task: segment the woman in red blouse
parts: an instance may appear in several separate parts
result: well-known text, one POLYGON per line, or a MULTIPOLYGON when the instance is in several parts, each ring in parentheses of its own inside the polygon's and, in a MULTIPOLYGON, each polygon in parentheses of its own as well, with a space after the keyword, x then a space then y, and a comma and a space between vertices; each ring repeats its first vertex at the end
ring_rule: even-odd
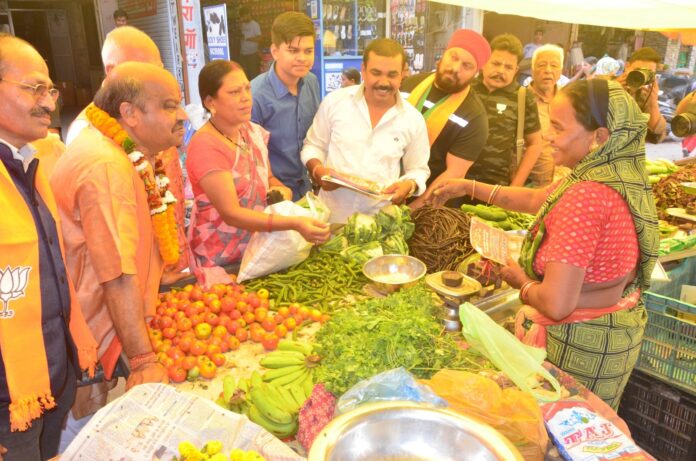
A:
POLYGON ((213 60, 204 67, 199 76, 199 93, 204 106, 210 114, 210 120, 194 134, 188 148, 186 166, 194 195, 194 205, 189 233, 190 247, 194 257, 191 265, 200 280, 203 273, 214 274, 204 269, 230 265, 240 261, 252 233, 258 231, 296 230, 310 243, 323 243, 330 235, 329 226, 317 220, 303 217, 290 217, 264 213, 267 191, 274 189, 279 190, 285 199, 291 199, 292 192, 273 176, 269 163, 267 150, 268 132, 251 121, 252 99, 249 82, 240 66, 232 61, 213 60))
POLYGON ((548 360, 569 373, 613 407, 617 407, 623 390, 638 357, 643 330, 647 317, 640 295, 648 286, 657 254, 658 237, 656 212, 645 169, 644 140, 648 121, 631 97, 614 82, 596 79, 576 82, 565 87, 550 104, 551 130, 546 136, 554 150, 552 154, 556 164, 573 168, 570 176, 544 189, 530 189, 494 186, 466 180, 453 180, 434 190, 430 200, 435 205, 443 204, 452 197, 465 194, 511 210, 536 214, 536 219, 525 240, 519 262, 510 260, 501 273, 512 287, 520 289, 520 298, 525 305, 518 314, 516 334, 526 343, 546 348, 548 360))

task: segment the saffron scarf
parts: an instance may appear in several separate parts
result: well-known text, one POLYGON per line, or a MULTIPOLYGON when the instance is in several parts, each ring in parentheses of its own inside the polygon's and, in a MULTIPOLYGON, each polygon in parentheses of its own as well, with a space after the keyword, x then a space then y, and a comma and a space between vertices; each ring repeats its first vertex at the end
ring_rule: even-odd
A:
MULTIPOLYGON (((431 147, 444 128, 449 117, 454 113, 464 101, 468 95, 470 90, 470 85, 467 88, 457 93, 447 95, 439 101, 431 108, 423 114, 426 123, 430 145, 431 147)), ((420 112, 435 81, 436 73, 433 73, 418 84, 406 99, 420 112)))
MULTIPOLYGON (((0 319, 0 346, 11 401, 9 407, 11 431, 24 431, 30 427, 32 420, 40 417, 44 411, 56 407, 52 393, 46 352, 43 339, 38 237, 33 217, 4 164, 0 163, 0 201, 2 208, 0 215, 0 228, 11 231, 2 234, 2 266, 0 270, 0 296, 3 315, 0 319)), ((77 349, 80 367, 93 375, 97 357, 97 345, 84 319, 71 281, 68 279, 71 301, 70 332, 77 349)), ((62 254, 65 255, 56 204, 43 169, 39 167, 36 177, 36 189, 44 201, 55 221, 62 254)))

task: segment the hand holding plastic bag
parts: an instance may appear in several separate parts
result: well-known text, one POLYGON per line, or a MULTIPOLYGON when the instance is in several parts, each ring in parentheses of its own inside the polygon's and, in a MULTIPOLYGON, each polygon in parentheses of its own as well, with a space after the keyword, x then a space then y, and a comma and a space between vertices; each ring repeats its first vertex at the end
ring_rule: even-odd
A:
POLYGON ((447 402, 435 394, 426 386, 420 383, 402 367, 394 369, 383 372, 358 383, 341 396, 336 405, 336 415, 345 413, 365 403, 377 401, 409 401, 427 403, 439 407, 447 407, 447 402))
POLYGON ((561 387, 557 380, 541 365, 546 356, 545 350, 525 345, 509 332, 497 324, 486 314, 470 303, 465 303, 460 306, 460 319, 463 326, 462 332, 467 342, 490 360, 497 368, 505 373, 520 389, 531 394, 538 400, 544 402, 557 401, 561 396, 561 387), (547 391, 539 388, 537 377, 543 378, 553 387, 554 391, 547 391))
MULTIPOLYGON (((250 239, 242 259, 237 281, 241 282, 259 277, 288 268, 305 260, 309 255, 313 244, 306 241, 299 232, 292 230, 265 232, 255 232, 250 239)), ((330 212, 320 199, 310 191, 302 201, 307 204, 307 208, 290 201, 283 201, 266 207, 265 212, 286 216, 293 216, 313 218, 327 223, 330 212)))

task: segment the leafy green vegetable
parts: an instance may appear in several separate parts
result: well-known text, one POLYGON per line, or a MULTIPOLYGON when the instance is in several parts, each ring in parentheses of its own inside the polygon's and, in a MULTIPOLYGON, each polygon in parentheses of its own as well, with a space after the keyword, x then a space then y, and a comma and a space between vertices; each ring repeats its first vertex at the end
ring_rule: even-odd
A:
POLYGON ((341 254, 345 259, 353 261, 359 264, 363 264, 373 258, 384 254, 382 247, 378 241, 371 241, 370 242, 363 244, 350 245, 341 252, 341 254))
POLYGON ((321 365, 316 369, 316 381, 324 383, 333 394, 340 395, 360 381, 383 371, 402 366, 417 377, 427 378, 442 368, 477 370, 490 367, 489 362, 481 356, 471 351, 466 351, 459 347, 455 341, 456 336, 444 333, 435 311, 438 307, 432 294, 422 283, 414 287, 402 290, 388 297, 371 299, 359 302, 350 307, 336 311, 329 322, 324 324, 315 337, 317 349, 322 357, 321 365))
POLYGON ((388 236, 382 243, 382 247, 384 254, 408 254, 408 246, 404 237, 402 233, 396 233, 388 236))
POLYGON ((347 238, 349 243, 352 244, 366 243, 372 241, 378 240, 380 233, 380 229, 374 217, 361 213, 356 213, 349 218, 343 229, 343 235, 347 238))
POLYGON ((382 208, 375 218, 382 231, 382 235, 397 233, 402 233, 406 240, 410 238, 415 227, 410 216, 410 209, 404 205, 400 206, 391 204, 382 208))

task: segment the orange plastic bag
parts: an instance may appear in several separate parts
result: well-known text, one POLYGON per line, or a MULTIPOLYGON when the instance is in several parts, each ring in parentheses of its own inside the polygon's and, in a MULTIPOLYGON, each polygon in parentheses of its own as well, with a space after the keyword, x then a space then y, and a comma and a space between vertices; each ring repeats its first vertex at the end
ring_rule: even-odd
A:
POLYGON ((502 389, 494 380, 468 372, 451 370, 440 370, 429 380, 421 380, 438 395, 447 401, 451 409, 490 425, 504 435, 515 445, 526 460, 543 460, 547 449, 548 437, 540 408, 534 397, 515 388, 502 389))

